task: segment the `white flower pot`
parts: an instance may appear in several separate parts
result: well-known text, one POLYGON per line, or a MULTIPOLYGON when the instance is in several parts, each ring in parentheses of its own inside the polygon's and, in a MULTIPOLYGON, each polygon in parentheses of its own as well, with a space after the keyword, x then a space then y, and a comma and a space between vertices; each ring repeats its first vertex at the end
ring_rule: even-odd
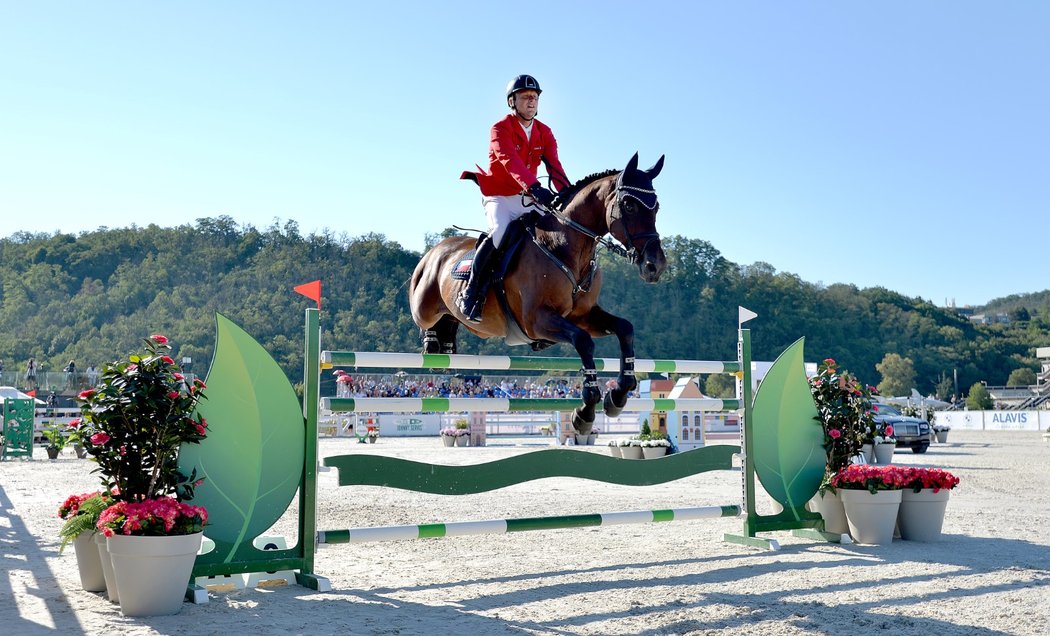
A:
POLYGON ((610 455, 617 458, 622 458, 621 448, 618 446, 609 446, 610 455))
POLYGON ((870 544, 891 544, 902 497, 902 490, 882 490, 873 494, 866 490, 838 489, 843 503, 851 535, 857 543, 870 544))
POLYGON ((118 589, 112 565, 112 561, 108 550, 106 537, 100 533, 95 533, 93 539, 96 545, 104 575, 105 588, 108 600, 113 603, 119 603, 119 598, 118 589))
POLYGON ((895 443, 882 443, 874 445, 874 455, 876 463, 880 465, 888 465, 892 463, 895 450, 895 443))
POLYGON ((94 592, 106 591, 106 583, 99 550, 95 542, 96 532, 88 531, 80 534, 73 540, 78 566, 81 585, 85 591, 94 592))
POLYGON ((661 446, 655 447, 642 447, 642 451, 645 459, 652 459, 661 457, 665 455, 667 451, 667 447, 661 446))
POLYGON ((642 447, 638 446, 626 446, 621 448, 621 452, 624 459, 643 459, 642 447))
POLYGON ((902 539, 923 542, 931 542, 940 540, 944 516, 951 490, 947 489, 941 489, 935 493, 933 489, 923 489, 916 493, 912 489, 907 489, 902 492, 902 501, 898 516, 898 522, 902 539))
POLYGON ((849 533, 849 528, 843 504, 839 495, 841 491, 828 491, 823 493, 819 492, 811 499, 811 509, 823 517, 825 526, 825 532, 840 535, 849 533))
POLYGON ((442 435, 441 438, 445 447, 451 447, 455 445, 456 437, 446 435, 442 435))
POLYGON ((936 440, 938 443, 946 443, 947 441, 949 430, 944 430, 935 432, 936 440))
POLYGON ((116 535, 108 538, 107 543, 118 587, 121 611, 126 616, 156 616, 177 614, 181 609, 197 553, 200 549, 203 533, 199 532, 189 535, 150 537, 116 535))
POLYGON ((465 435, 455 437, 455 445, 458 447, 463 447, 467 446, 469 441, 469 437, 465 435))
POLYGON ((861 448, 861 453, 864 458, 864 463, 869 464, 874 464, 873 444, 863 444, 861 448))

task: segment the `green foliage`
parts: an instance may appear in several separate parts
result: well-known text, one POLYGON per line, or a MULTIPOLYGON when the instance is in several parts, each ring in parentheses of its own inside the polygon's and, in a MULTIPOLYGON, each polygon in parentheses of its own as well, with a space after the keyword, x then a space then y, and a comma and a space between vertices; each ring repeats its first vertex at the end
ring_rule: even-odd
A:
POLYGON ((80 437, 88 452, 97 463, 104 488, 118 501, 136 502, 174 494, 181 500, 193 498, 195 475, 186 476, 178 471, 178 450, 183 443, 199 443, 206 435, 206 422, 196 414, 197 404, 203 397, 203 382, 196 380, 188 386, 171 357, 166 336, 154 335, 145 340, 145 355, 132 355, 103 367, 98 387, 83 392, 77 397, 81 410, 80 437))
POLYGON ((881 395, 895 396, 908 395, 915 385, 915 370, 913 360, 903 357, 895 353, 887 353, 881 362, 876 365, 876 369, 882 376, 882 380, 877 387, 881 395))
MULTIPOLYGON (((213 353, 216 312, 224 314, 257 338, 294 382, 302 376, 302 309, 310 303, 289 291, 296 285, 315 279, 323 280, 322 339, 329 347, 347 350, 417 351, 421 342, 408 308, 407 283, 421 255, 375 234, 353 237, 322 232, 303 236, 294 221, 259 229, 219 216, 172 228, 153 226, 97 230, 77 235, 18 233, 0 241, 0 355, 8 364, 8 374, 31 356, 37 358, 40 372, 60 370, 71 358, 82 368, 109 360, 135 347, 141 333, 165 332, 174 341, 173 358, 192 358, 191 372, 203 376, 213 353)), ((1037 367, 1033 348, 1050 345, 1050 291, 1001 299, 977 310, 991 313, 1027 310, 1030 320, 1002 325, 976 325, 954 311, 884 289, 810 283, 765 263, 740 266, 725 259, 713 245, 701 240, 671 235, 662 239, 669 266, 659 284, 644 284, 635 265, 603 252, 603 307, 634 322, 638 357, 724 360, 735 359, 737 306, 742 304, 760 315, 751 325, 753 354, 757 360, 772 360, 801 335, 815 358, 829 357, 868 376, 890 351, 913 361, 915 388, 926 395, 955 370, 961 387, 982 380, 998 386, 1019 366, 1037 367)), ((521 355, 524 349, 472 336, 460 329, 460 352, 521 355)), ((619 349, 615 338, 596 339, 598 356, 615 357, 619 349)), ((557 345, 542 355, 575 355, 569 345, 557 345)), ((457 233, 447 228, 429 240, 457 233)), ((321 387, 327 395, 335 392, 332 385, 321 387)))
POLYGON ((42 433, 43 437, 47 440, 49 448, 61 450, 67 445, 67 439, 63 432, 63 427, 58 424, 50 424, 43 429, 42 433))
POLYGON ((640 439, 652 439, 652 432, 649 425, 647 418, 643 423, 640 434, 640 439))
POLYGON ((818 368, 818 374, 810 379, 810 391, 817 406, 818 418, 824 429, 824 447, 828 458, 824 476, 821 486, 822 490, 827 489, 836 473, 844 469, 859 452, 862 445, 875 429, 872 413, 872 389, 859 381, 847 371, 839 371, 835 359, 824 359, 818 368))
POLYGON ((734 378, 727 374, 713 374, 708 375, 704 386, 704 393, 709 396, 715 398, 731 398, 735 397, 736 385, 734 378))
POLYGON ((993 406, 993 400, 985 385, 979 382, 971 386, 971 387, 966 399, 966 405, 969 410, 990 410, 993 406))
POLYGON ((60 553, 67 544, 75 539, 83 532, 92 532, 96 530, 96 524, 102 512, 113 503, 106 493, 86 493, 82 495, 74 495, 68 498, 59 511, 59 516, 66 520, 59 532, 61 540, 60 553))
POLYGON ((1035 385, 1037 382, 1037 377, 1035 372, 1029 368, 1019 368, 1012 371, 1009 376, 1007 382, 1007 386, 1014 387, 1018 387, 1035 385))

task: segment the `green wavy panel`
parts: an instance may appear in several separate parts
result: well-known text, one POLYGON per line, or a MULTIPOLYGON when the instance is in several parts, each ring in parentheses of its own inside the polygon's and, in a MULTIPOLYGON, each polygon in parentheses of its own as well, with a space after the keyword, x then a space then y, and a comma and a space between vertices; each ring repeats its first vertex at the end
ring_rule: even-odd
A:
POLYGON ((255 552, 250 541, 271 526, 285 511, 296 493, 303 470, 305 442, 305 423, 299 402, 289 381, 272 357, 249 335, 227 318, 217 314, 217 334, 214 358, 208 374, 206 396, 199 409, 209 422, 209 436, 199 445, 183 445, 180 454, 180 467, 185 473, 193 469, 206 480, 198 490, 193 503, 207 507, 210 521, 204 533, 217 544, 215 551, 203 556, 199 561, 230 561, 255 552))
POLYGON ((759 481, 772 498, 781 503, 786 510, 799 509, 816 493, 823 475, 826 457, 823 445, 823 430, 816 418, 818 413, 810 392, 804 369, 803 347, 804 339, 799 339, 779 356, 764 378, 755 397, 752 419, 752 458, 759 481))
POLYGON ((520 483, 551 477, 573 477, 622 485, 641 486, 663 483, 712 470, 728 470, 732 468, 732 455, 739 452, 738 446, 715 445, 650 460, 628 460, 582 451, 563 449, 543 450, 481 464, 458 466, 431 464, 383 456, 360 454, 327 457, 323 464, 339 469, 339 485, 374 485, 435 494, 462 495, 491 491, 520 483))

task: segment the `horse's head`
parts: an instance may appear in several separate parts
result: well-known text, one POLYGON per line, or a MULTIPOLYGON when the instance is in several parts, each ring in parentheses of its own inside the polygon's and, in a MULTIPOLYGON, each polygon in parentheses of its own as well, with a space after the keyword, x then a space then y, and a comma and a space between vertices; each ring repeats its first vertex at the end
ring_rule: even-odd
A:
POLYGON ((648 170, 638 170, 638 156, 636 152, 616 180, 615 196, 606 209, 606 220, 610 233, 626 247, 633 261, 639 268, 640 277, 651 284, 657 281, 666 267, 666 259, 655 224, 659 205, 653 182, 663 168, 664 155, 648 170))

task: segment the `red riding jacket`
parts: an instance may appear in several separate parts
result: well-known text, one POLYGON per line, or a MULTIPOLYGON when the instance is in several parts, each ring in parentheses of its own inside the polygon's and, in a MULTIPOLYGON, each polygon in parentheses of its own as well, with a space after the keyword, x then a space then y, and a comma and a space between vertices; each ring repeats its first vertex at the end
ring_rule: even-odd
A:
POLYGON ((478 172, 464 172, 460 178, 476 180, 484 196, 510 196, 520 193, 538 180, 536 174, 542 160, 558 191, 569 185, 558 156, 556 140, 550 128, 538 120, 533 120, 531 139, 525 133, 515 115, 510 114, 492 126, 489 154, 489 172, 478 167, 478 172))

